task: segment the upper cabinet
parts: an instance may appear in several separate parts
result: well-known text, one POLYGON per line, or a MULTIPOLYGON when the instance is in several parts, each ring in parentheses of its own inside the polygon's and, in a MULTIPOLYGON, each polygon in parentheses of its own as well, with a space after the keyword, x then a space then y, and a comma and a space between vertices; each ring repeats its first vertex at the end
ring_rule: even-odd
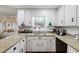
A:
POLYGON ((76 18, 77 14, 76 16, 76 5, 66 5, 65 8, 65 26, 76 26, 77 23, 75 22, 77 21, 76 18))
MULTIPOLYGON (((45 19, 46 19, 46 26, 48 26, 51 22, 52 26, 54 26, 56 22, 55 23, 55 18, 56 10, 52 9, 28 9, 30 10, 26 9, 28 10, 18 10, 17 13, 17 17, 18 21, 16 22, 18 22, 18 26, 20 26, 23 22, 25 25, 26 26, 33 26, 33 19, 34 17, 38 17, 40 18, 40 20, 43 18, 45 19), (42 17, 41 19, 40 17, 42 17)), ((40 22, 40 21, 39 21, 39 22, 40 22)))
POLYGON ((32 26, 32 21, 31 10, 25 10, 25 17, 24 15, 25 19, 25 22, 24 22, 26 26, 32 26))
POLYGON ((79 5, 77 5, 77 26, 79 26, 79 5))
POLYGON ((57 26, 63 26, 64 24, 64 13, 65 9, 64 11, 65 7, 64 6, 60 6, 57 10, 57 21, 56 19, 57 23, 57 26))
POLYGON ((76 5, 66 5, 64 6, 60 6, 57 10, 57 26, 76 26, 77 24, 77 18, 75 17, 77 17, 76 13, 77 15, 77 10, 76 12, 77 8, 76 5))
POLYGON ((31 11, 27 10, 18 10, 17 13, 17 17, 18 21, 17 19, 18 25, 19 27, 23 22, 25 25, 26 26, 32 26, 32 22, 31 15, 31 11))
POLYGON ((17 13, 17 18, 18 26, 20 26, 24 21, 24 14, 25 14, 24 10, 18 10, 17 13))

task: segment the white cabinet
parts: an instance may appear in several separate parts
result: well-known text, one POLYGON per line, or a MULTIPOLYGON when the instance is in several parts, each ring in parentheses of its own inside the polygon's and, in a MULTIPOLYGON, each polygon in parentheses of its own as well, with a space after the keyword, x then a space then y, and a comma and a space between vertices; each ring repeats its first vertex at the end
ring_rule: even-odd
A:
POLYGON ((19 27, 24 21, 25 11, 23 10, 18 10, 17 13, 17 21, 19 27))
POLYGON ((3 32, 3 27, 1 22, 0 25, 0 32, 3 32))
POLYGON ((16 29, 15 30, 17 29, 17 24, 16 23, 12 23, 12 29, 16 29))
POLYGON ((40 51, 55 51, 55 38, 53 37, 41 37, 40 42, 40 51))
POLYGON ((48 47, 47 51, 56 51, 56 42, 55 37, 49 37, 48 40, 47 45, 48 43, 48 47))
POLYGON ((24 38, 23 41, 23 51, 25 54, 26 50, 26 38, 24 38))
POLYGON ((39 37, 39 41, 40 43, 39 47, 40 51, 47 51, 48 45, 47 41, 48 43, 48 39, 45 37, 39 37))
POLYGON ((39 47, 39 42, 38 37, 27 37, 27 45, 26 43, 27 47, 27 51, 38 51, 39 49, 38 45, 39 47))
POLYGON ((10 49, 5 52, 7 53, 13 53, 13 48, 10 48, 10 49))
POLYGON ((43 36, 45 37, 28 37, 27 40, 27 45, 26 43, 27 47, 27 51, 55 51, 55 47, 56 49, 55 44, 55 38, 53 37, 47 37, 43 36))
POLYGON ((64 26, 64 20, 65 22, 64 18, 65 10, 64 11, 65 7, 64 6, 60 6, 57 11, 57 21, 56 19, 57 23, 57 26, 64 26))
POLYGON ((7 53, 25 53, 26 51, 26 38, 24 38, 19 42, 15 44, 15 45, 10 48, 8 48, 10 49, 5 52, 7 53))
POLYGON ((65 5, 65 26, 75 26, 76 24, 76 5, 65 5))
POLYGON ((20 43, 20 52, 25 53, 26 51, 26 38, 23 38, 20 43))
POLYGON ((77 26, 79 26, 79 5, 77 5, 77 26))
POLYGON ((16 44, 7 51, 5 52, 8 53, 19 53, 20 51, 20 43, 18 43, 16 44))
POLYGON ((67 46, 67 53, 79 53, 79 51, 75 49, 68 45, 67 46))
POLYGON ((77 14, 76 16, 77 12, 77 8, 76 5, 67 5, 63 6, 60 6, 57 10, 57 21, 56 19, 57 23, 57 26, 76 26, 77 24, 77 14))
POLYGON ((24 15, 25 19, 25 25, 28 26, 32 26, 32 20, 31 11, 29 10, 25 10, 25 17, 24 15))
POLYGON ((31 11, 29 10, 18 10, 17 13, 17 18, 18 26, 20 26, 23 22, 25 25, 26 26, 32 26, 32 20, 31 11))
POLYGON ((31 44, 32 51, 39 51, 39 42, 38 38, 36 39, 31 40, 31 42, 32 46, 31 44))

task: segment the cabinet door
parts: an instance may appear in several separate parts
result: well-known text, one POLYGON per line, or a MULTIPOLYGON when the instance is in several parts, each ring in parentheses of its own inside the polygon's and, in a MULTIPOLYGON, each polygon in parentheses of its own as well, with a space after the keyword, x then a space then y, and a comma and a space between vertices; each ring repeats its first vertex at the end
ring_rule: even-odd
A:
POLYGON ((17 28, 17 24, 16 23, 12 23, 12 29, 16 30, 17 28))
POLYGON ((32 46, 32 51, 39 51, 39 39, 32 39, 31 44, 32 44, 31 48, 32 46))
POLYGON ((3 32, 3 26, 2 25, 4 24, 0 23, 0 32, 3 32))
POLYGON ((19 53, 20 51, 20 43, 19 42, 14 46, 13 47, 13 53, 19 53))
POLYGON ((47 43, 48 47, 48 51, 52 51, 55 52, 56 50, 56 42, 55 37, 48 37, 48 42, 47 43))
POLYGON ((40 51, 47 51, 48 44, 47 43, 48 40, 47 37, 39 37, 40 46, 39 47, 40 51))
POLYGON ((32 26, 32 22, 31 11, 27 10, 25 12, 25 25, 28 26, 32 26))
POLYGON ((25 14, 24 10, 18 10, 17 13, 17 19, 18 25, 19 27, 22 23, 23 21, 24 23, 24 15, 25 17, 24 13, 25 14))
POLYGON ((20 51, 21 53, 25 53, 26 51, 26 38, 25 38, 21 40, 20 45, 20 49, 21 47, 20 51))
POLYGON ((20 51, 20 42, 19 42, 16 44, 7 51, 5 52, 8 53, 19 53, 20 51))
POLYGON ((31 51, 32 49, 31 44, 32 46, 31 42, 31 38, 27 37, 26 45, 27 47, 27 51, 31 51))
POLYGON ((8 29, 12 29, 12 24, 10 23, 6 23, 6 31, 8 29))
POLYGON ((7 53, 13 53, 13 48, 10 48, 10 49, 5 52, 7 53))
POLYGON ((65 25, 68 26, 72 26, 76 25, 76 5, 66 5, 65 8, 65 25))
POLYGON ((39 42, 38 37, 27 37, 27 51, 39 51, 39 42))
POLYGON ((77 5, 77 26, 79 26, 79 5, 77 5))
POLYGON ((25 54, 26 50, 26 38, 25 38, 21 41, 23 41, 23 51, 25 54))
POLYGON ((65 22, 64 18, 65 10, 64 11, 65 7, 66 6, 60 6, 57 11, 57 26, 64 26, 64 20, 65 22))

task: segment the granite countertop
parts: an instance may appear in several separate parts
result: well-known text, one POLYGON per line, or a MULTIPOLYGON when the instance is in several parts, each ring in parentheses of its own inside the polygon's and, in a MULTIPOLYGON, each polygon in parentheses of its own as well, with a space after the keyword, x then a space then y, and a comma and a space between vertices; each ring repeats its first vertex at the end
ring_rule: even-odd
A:
POLYGON ((74 38, 74 37, 70 35, 60 36, 55 34, 55 36, 70 46, 78 51, 79 51, 79 40, 75 39, 74 38))
MULTIPOLYGON (((18 42, 23 38, 26 36, 30 35, 34 35, 34 33, 24 34, 26 33, 22 34, 16 33, 15 34, 2 39, 0 39, 0 53, 4 52, 5 51, 11 47, 18 42)), ((61 40, 69 45, 75 49, 79 51, 79 40, 75 40, 73 36, 69 35, 61 36, 57 35, 54 33, 48 33, 45 35, 51 35, 57 37, 61 40)))
POLYGON ((22 39, 25 35, 16 33, 12 35, 2 39, 0 39, 0 53, 4 52, 10 48, 11 47, 22 39))

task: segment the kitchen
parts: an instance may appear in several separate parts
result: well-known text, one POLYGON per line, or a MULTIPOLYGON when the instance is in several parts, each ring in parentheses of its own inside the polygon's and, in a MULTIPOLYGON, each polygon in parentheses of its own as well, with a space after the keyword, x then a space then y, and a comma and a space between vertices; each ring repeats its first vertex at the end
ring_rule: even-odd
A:
POLYGON ((1 12, 0 21, 0 52, 3 53, 78 53, 79 51, 79 45, 78 47, 79 41, 79 27, 78 29, 79 25, 79 6, 77 5, 5 5, 3 6, 4 5, 0 6, 0 14, 1 12), (11 11, 9 13, 9 10, 13 10, 11 11))

